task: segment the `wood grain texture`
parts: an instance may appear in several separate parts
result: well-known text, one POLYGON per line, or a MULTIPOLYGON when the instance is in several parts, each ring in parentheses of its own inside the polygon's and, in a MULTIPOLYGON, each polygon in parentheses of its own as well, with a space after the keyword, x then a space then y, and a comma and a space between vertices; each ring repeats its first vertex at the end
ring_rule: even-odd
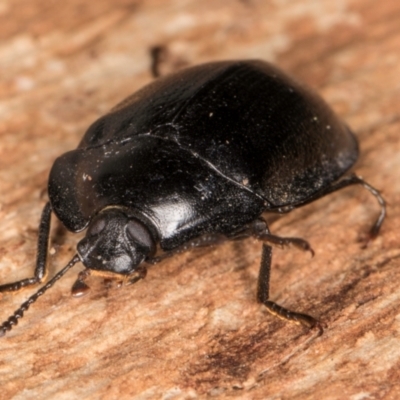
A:
MULTIPOLYGON (((356 171, 383 192, 390 208, 381 235, 364 250, 359 242, 379 212, 375 200, 364 190, 352 187, 294 212, 270 226, 275 234, 304 237, 317 252, 314 258, 295 249, 274 250, 271 297, 287 307, 317 316, 328 325, 323 336, 273 318, 254 301, 261 245, 253 240, 225 244, 210 250, 183 254, 151 268, 146 280, 131 287, 107 288, 97 279, 91 280, 91 293, 82 299, 71 298, 68 292, 80 267, 71 272, 34 305, 15 329, 0 340, 0 399, 60 398, 101 399, 195 399, 199 398, 282 399, 396 399, 400 397, 400 251, 399 247, 400 201, 400 3, 396 0, 285 1, 161 0, 64 0, 0 0, 0 283, 4 283, 32 275, 39 217, 45 201, 48 170, 58 155, 76 146, 88 125, 116 103, 151 80, 149 51, 152 46, 165 45, 168 52, 162 67, 164 73, 185 65, 221 59, 259 58, 272 61, 318 90, 358 135, 362 152, 356 171)), ((54 218, 52 237, 51 276, 72 257, 79 235, 66 233, 54 218)), ((17 294, 1 296, 0 319, 6 319, 32 291, 28 290, 17 294)))

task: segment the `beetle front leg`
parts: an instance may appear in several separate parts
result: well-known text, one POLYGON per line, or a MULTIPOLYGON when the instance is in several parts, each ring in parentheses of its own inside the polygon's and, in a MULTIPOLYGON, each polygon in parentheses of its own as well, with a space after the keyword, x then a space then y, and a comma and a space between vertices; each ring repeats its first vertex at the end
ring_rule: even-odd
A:
POLYGON ((323 328, 319 321, 308 315, 291 311, 270 300, 269 299, 269 293, 270 275, 272 255, 272 250, 271 246, 263 244, 261 261, 257 291, 257 300, 264 305, 271 314, 281 319, 289 321, 306 327, 310 329, 317 327, 319 330, 319 335, 323 334, 323 328))
POLYGON ((47 273, 47 260, 49 236, 52 209, 49 201, 45 206, 42 212, 39 229, 37 249, 37 254, 36 265, 33 277, 24 279, 11 283, 0 285, 0 292, 11 292, 18 291, 23 288, 37 284, 43 281, 47 273))

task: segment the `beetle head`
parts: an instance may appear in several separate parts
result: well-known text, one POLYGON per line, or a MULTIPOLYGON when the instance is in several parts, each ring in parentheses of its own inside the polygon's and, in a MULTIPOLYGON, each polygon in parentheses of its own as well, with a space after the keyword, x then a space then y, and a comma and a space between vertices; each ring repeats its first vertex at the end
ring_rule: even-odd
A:
POLYGON ((145 260, 148 255, 152 253, 155 247, 155 243, 148 229, 142 222, 135 218, 129 217, 120 209, 114 208, 110 208, 104 210, 93 219, 89 226, 85 237, 78 243, 77 250, 80 257, 83 263, 88 269, 125 275, 129 275, 137 270, 137 266, 145 260))

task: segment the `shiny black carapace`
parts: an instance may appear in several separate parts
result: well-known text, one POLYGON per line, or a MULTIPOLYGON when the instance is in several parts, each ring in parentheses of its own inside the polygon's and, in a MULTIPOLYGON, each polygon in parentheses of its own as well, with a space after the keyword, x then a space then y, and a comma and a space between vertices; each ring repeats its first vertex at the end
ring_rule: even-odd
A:
POLYGON ((190 248, 253 236, 263 242, 257 299, 274 315, 310 327, 321 326, 314 318, 287 310, 269 300, 269 280, 272 248, 267 244, 292 245, 312 251, 308 243, 300 238, 283 238, 272 235, 262 214, 268 212, 285 213, 352 184, 361 184, 377 198, 382 210, 370 233, 371 238, 377 235, 385 216, 385 203, 379 192, 354 174, 344 175, 358 158, 358 145, 355 137, 346 125, 340 121, 320 97, 270 64, 260 61, 225 61, 196 66, 156 80, 128 98, 94 123, 87 131, 77 149, 68 152, 57 158, 50 172, 48 187, 49 201, 43 211, 39 230, 38 253, 34 277, 0 286, 0 292, 14 291, 43 281, 45 275, 51 212, 73 233, 87 229, 86 237, 77 244, 77 256, 0 326, 0 335, 10 330, 31 304, 79 260, 85 265, 72 289, 73 295, 81 295, 88 289, 85 280, 89 274, 95 272, 105 277, 134 282, 146 276, 146 264, 153 264, 167 256, 190 248))

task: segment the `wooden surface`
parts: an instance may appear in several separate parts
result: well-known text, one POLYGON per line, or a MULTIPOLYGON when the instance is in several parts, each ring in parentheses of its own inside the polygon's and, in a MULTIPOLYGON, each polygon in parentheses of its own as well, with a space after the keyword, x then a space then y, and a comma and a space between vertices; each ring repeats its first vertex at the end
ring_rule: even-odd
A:
MULTIPOLYGON (((39 215, 46 200, 47 173, 57 155, 75 147, 87 126, 116 103, 151 80, 149 51, 152 46, 164 45, 168 50, 162 72, 211 60, 242 58, 259 58, 272 61, 318 90, 358 135, 362 154, 355 170, 382 191, 389 204, 388 216, 380 236, 364 250, 359 242, 379 212, 375 199, 361 188, 350 188, 296 211, 274 223, 271 228, 275 234, 305 237, 317 252, 314 258, 295 249, 274 250, 271 297, 285 306, 311 314, 328 324, 323 337, 272 317, 254 301, 261 244, 251 240, 180 255, 150 269, 146 280, 132 287, 108 288, 93 278, 89 295, 79 299, 70 297, 69 291, 80 265, 35 304, 12 332, 0 339, 0 399, 128 399, 193 399, 200 398, 281 399, 400 399, 400 237, 397 229, 400 224, 400 2, 396 0, 285 1, 159 0, 82 1, 0 0, 0 283, 29 276, 33 270, 39 215)), ((54 274, 72 257, 79 235, 65 233, 54 218, 50 274, 54 274)), ((6 319, 32 291, 1 296, 0 319, 6 319)))

